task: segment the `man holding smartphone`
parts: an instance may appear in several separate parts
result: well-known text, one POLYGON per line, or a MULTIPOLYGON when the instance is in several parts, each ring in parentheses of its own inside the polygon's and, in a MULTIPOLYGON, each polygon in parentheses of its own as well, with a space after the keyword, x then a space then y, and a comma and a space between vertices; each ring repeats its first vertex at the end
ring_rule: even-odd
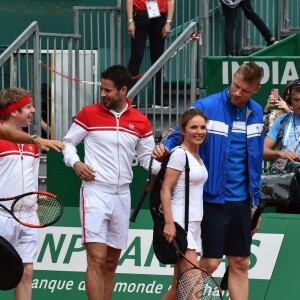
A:
MULTIPOLYGON (((275 121, 273 125, 268 133, 264 143, 264 159, 266 160, 273 161, 276 166, 276 161, 284 159, 287 163, 282 167, 286 168, 295 167, 300 168, 300 78, 291 83, 287 86, 284 93, 284 97, 286 100, 286 106, 290 105, 292 109, 291 111, 289 110, 278 118, 275 121), (281 129, 283 122, 285 122, 284 130, 281 139, 280 143, 278 143, 278 139, 281 129)), ((278 101, 277 104, 278 107, 278 101)))
POLYGON ((299 193, 300 191, 299 178, 298 180, 300 169, 300 79, 297 79, 289 84, 285 89, 284 94, 284 98, 287 104, 291 107, 292 110, 279 116, 274 123, 267 135, 264 142, 264 159, 273 162, 272 167, 274 172, 276 170, 280 172, 284 171, 286 172, 295 173, 290 185, 290 195, 292 200, 288 207, 280 207, 275 211, 283 213, 300 213, 299 193))
POLYGON ((281 114, 290 112, 290 109, 286 101, 283 100, 279 95, 278 89, 272 89, 270 94, 266 105, 264 109, 264 127, 265 135, 266 135, 272 126, 275 121, 281 114))

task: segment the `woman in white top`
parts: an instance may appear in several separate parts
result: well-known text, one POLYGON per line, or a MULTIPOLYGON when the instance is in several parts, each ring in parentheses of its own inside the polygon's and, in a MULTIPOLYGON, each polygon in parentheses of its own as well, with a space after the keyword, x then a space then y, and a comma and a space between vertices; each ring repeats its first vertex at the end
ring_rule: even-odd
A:
MULTIPOLYGON (((183 141, 180 147, 174 149, 167 166, 161 190, 161 202, 165 220, 164 235, 167 241, 171 243, 176 234, 175 221, 184 228, 185 202, 185 175, 186 153, 188 158, 190 170, 189 195, 189 216, 187 240, 188 240, 188 246, 185 255, 194 264, 198 265, 197 256, 202 252, 201 231, 200 227, 203 214, 203 188, 208 176, 207 171, 198 153, 200 145, 206 141, 207 133, 206 125, 208 121, 207 117, 201 110, 194 108, 190 108, 183 113, 180 118, 180 128, 183 141)), ((174 264, 174 275, 171 289, 163 296, 162 300, 177 299, 176 294, 176 282, 178 270, 177 264, 174 264)), ((192 266, 185 260, 181 260, 180 265, 182 272, 192 266)))

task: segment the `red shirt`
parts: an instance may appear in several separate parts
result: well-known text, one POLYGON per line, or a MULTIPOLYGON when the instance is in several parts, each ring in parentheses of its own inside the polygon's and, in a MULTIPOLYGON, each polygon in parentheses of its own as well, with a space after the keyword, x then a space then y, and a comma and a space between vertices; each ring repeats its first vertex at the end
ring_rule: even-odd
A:
MULTIPOLYGON (((134 11, 146 11, 146 0, 135 0, 133 1, 134 11)), ((167 0, 157 0, 158 6, 161 13, 166 13, 167 11, 167 0)))

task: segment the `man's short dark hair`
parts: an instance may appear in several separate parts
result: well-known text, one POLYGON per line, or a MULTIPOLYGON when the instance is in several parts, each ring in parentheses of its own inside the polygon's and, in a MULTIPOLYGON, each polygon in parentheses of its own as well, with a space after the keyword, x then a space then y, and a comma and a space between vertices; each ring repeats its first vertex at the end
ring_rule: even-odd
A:
POLYGON ((131 86, 132 78, 131 74, 130 73, 127 68, 122 65, 113 65, 101 73, 101 78, 113 81, 115 85, 118 90, 125 86, 128 88, 131 86))

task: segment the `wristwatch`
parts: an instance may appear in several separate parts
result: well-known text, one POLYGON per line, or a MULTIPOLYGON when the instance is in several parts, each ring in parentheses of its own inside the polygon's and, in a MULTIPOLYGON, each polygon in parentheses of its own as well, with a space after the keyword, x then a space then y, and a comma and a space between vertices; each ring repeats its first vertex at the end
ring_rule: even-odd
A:
POLYGON ((257 206, 253 203, 251 203, 250 206, 251 209, 257 209, 257 206))
POLYGON ((129 19, 127 23, 127 25, 129 25, 135 22, 134 21, 133 19, 129 19))
POLYGON ((30 140, 30 144, 33 144, 34 143, 33 140, 38 137, 40 137, 38 135, 34 134, 35 135, 31 135, 30 140))
POLYGON ((171 27, 172 21, 173 20, 168 19, 166 20, 166 24, 169 24, 171 27))

